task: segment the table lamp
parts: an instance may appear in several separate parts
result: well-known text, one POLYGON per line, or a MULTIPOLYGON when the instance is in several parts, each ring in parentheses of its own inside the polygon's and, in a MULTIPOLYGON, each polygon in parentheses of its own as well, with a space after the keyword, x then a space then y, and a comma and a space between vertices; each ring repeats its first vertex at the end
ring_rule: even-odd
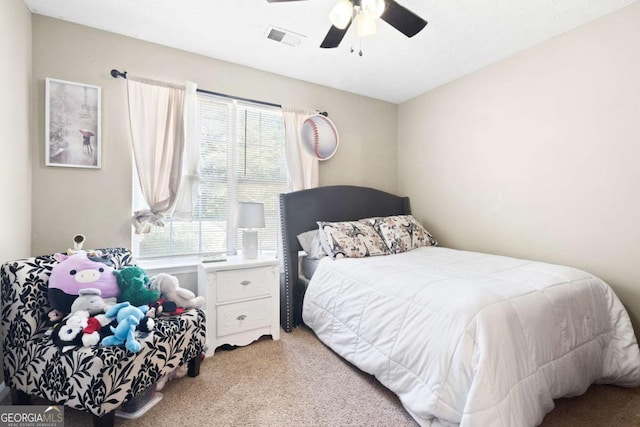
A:
POLYGON ((258 228, 262 228, 265 226, 264 217, 264 207, 262 203, 248 202, 239 202, 236 217, 236 227, 243 230, 243 246, 242 253, 244 258, 253 259, 257 258, 258 252, 258 228))

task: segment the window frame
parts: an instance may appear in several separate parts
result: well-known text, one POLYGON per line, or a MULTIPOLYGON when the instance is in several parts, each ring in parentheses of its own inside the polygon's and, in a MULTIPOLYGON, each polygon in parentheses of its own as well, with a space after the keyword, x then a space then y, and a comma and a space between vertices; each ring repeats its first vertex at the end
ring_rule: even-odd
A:
MULTIPOLYGON (((288 191, 290 187, 290 181, 286 165, 286 147, 284 117, 281 107, 271 104, 256 102, 241 98, 237 98, 204 91, 198 91, 198 104, 201 105, 201 97, 216 102, 227 104, 230 111, 227 115, 226 120, 231 120, 231 126, 227 122, 229 140, 225 139, 227 154, 225 176, 218 176, 210 177, 207 182, 227 185, 228 190, 224 196, 230 195, 234 199, 227 202, 225 219, 219 222, 226 222, 226 248, 219 250, 208 250, 203 247, 205 242, 203 238, 204 232, 203 225, 209 222, 214 223, 219 221, 203 219, 200 215, 192 221, 174 220, 169 217, 164 220, 167 245, 164 249, 162 254, 145 253, 141 250, 143 237, 132 232, 132 252, 136 258, 148 260, 181 257, 200 257, 213 254, 220 254, 235 255, 240 244, 240 237, 241 233, 233 223, 237 202, 242 200, 236 190, 240 184, 254 182, 266 183, 270 182, 281 186, 280 192, 288 191), (243 123, 239 118, 241 112, 252 110, 279 116, 280 122, 277 128, 280 134, 281 139, 278 158, 284 167, 284 175, 280 178, 276 177, 271 180, 267 178, 258 179, 238 175, 236 171, 238 167, 239 141, 240 128, 243 123), (195 252, 180 251, 176 253, 175 243, 177 238, 174 233, 178 233, 175 228, 175 224, 193 224, 197 223, 197 237, 193 242, 197 247, 195 252)), ((132 170, 132 210, 137 210, 146 206, 140 192, 135 163, 133 161, 132 170), (135 203, 142 201, 142 205, 135 203)), ((266 220, 275 222, 275 231, 268 228, 259 230, 260 240, 260 245, 263 246, 263 234, 268 230, 274 233, 272 247, 261 248, 261 252, 276 254, 278 241, 277 230, 278 226, 277 209, 278 201, 274 200, 276 210, 275 217, 266 220)), ((194 209, 201 209, 200 199, 194 209)), ((200 125, 199 140, 204 131, 200 125)), ((247 130, 245 114, 245 143, 247 130)), ((268 216, 266 203, 264 216, 268 216)), ((202 116, 202 112, 198 112, 199 120, 202 116)), ((203 158, 201 149, 201 163, 203 158)), ((260 132, 260 138, 264 133, 260 132)))

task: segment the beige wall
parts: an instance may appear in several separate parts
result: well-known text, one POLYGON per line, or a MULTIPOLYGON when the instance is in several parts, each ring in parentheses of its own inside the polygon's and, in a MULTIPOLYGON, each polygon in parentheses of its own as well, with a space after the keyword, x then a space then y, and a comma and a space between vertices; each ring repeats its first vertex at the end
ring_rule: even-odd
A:
MULTIPOLYGON (((31 59, 31 15, 22 0, 5 0, 0 2, 0 58, 2 58, 0 69, 0 151, 0 192, 2 199, 0 207, 0 264, 13 259, 29 256, 31 247, 31 186, 30 135, 31 59)), ((2 353, 0 344, 0 383, 3 379, 2 366, 2 353)))
POLYGON ((2 198, 0 205, 0 262, 30 255, 31 245, 30 237, 31 231, 31 170, 30 129, 31 63, 31 15, 22 0, 5 0, 0 3, 0 58, 2 58, 0 69, 0 192, 2 198))
POLYGON ((571 265, 588 270, 609 282, 629 309, 637 329, 640 318, 640 54, 640 2, 400 105, 398 111, 398 193, 411 195, 413 211, 444 246, 503 254, 571 265))
POLYGON ((341 143, 339 150, 333 158, 320 165, 321 184, 349 184, 370 186, 391 192, 396 191, 396 105, 252 69, 45 17, 33 15, 33 85, 35 93, 34 107, 37 130, 33 139, 33 254, 40 254, 63 250, 70 246, 72 234, 83 233, 88 237, 85 247, 112 246, 117 245, 130 246, 131 160, 126 101, 126 82, 108 75, 112 68, 147 77, 171 82, 194 81, 203 89, 280 104, 327 111, 340 131, 341 143), (48 77, 102 86, 102 121, 103 161, 101 170, 44 167, 44 82, 48 77))

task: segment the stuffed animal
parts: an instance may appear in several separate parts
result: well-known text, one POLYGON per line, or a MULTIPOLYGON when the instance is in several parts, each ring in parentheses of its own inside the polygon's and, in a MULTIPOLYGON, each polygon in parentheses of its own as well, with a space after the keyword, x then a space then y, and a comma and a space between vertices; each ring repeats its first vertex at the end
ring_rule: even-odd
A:
POLYGON ((71 306, 71 312, 73 313, 82 310, 86 310, 91 315, 103 313, 110 307, 117 302, 115 297, 106 299, 102 298, 100 289, 87 288, 85 289, 81 289, 77 298, 76 298, 71 306))
POLYGON ((127 266, 119 270, 114 270, 113 273, 116 277, 118 286, 120 290, 118 301, 122 302, 129 301, 133 306, 148 305, 158 300, 160 296, 159 291, 149 289, 150 280, 144 270, 136 266, 127 266))
POLYGON ((176 303, 170 301, 166 301, 161 297, 155 302, 151 304, 149 310, 146 314, 149 317, 156 318, 162 316, 167 316, 181 314, 184 312, 184 308, 178 307, 176 303))
POLYGON ((196 297, 194 293, 189 290, 180 287, 178 279, 176 277, 166 273, 160 273, 151 278, 151 289, 156 289, 161 293, 165 301, 175 302, 178 307, 189 308, 203 308, 206 299, 202 296, 196 297))
POLYGON ((79 294, 80 290, 87 288, 92 288, 100 290, 102 298, 113 298, 119 295, 120 289, 113 273, 113 267, 106 262, 110 262, 108 258, 88 257, 87 253, 79 253, 70 256, 63 254, 57 254, 53 257, 60 262, 52 268, 48 286, 48 297, 51 308, 63 314, 72 313, 71 306, 79 294))
POLYGON ((75 347, 85 346, 86 347, 97 345, 100 341, 101 336, 105 336, 108 332, 107 326, 115 319, 110 318, 105 315, 100 315, 93 317, 85 310, 81 310, 68 315, 60 322, 53 326, 51 333, 51 338, 54 344, 61 348, 62 352, 66 352, 75 347))
POLYGON ((108 317, 116 317, 117 322, 117 326, 110 328, 113 334, 102 339, 101 346, 124 345, 129 351, 136 353, 140 351, 143 346, 137 341, 135 333, 138 328, 143 332, 148 332, 152 330, 155 324, 153 319, 146 317, 145 314, 148 311, 149 307, 145 305, 138 307, 133 306, 128 301, 119 303, 108 309, 105 315, 108 317))
POLYGON ((100 262, 109 266, 114 267, 114 264, 112 259, 110 255, 106 254, 104 254, 100 251, 93 250, 88 252, 87 253, 87 257, 91 260, 96 262, 100 262))
POLYGON ((56 309, 51 309, 47 314, 47 316, 45 320, 45 323, 49 326, 53 326, 64 318, 65 314, 60 311, 56 309))

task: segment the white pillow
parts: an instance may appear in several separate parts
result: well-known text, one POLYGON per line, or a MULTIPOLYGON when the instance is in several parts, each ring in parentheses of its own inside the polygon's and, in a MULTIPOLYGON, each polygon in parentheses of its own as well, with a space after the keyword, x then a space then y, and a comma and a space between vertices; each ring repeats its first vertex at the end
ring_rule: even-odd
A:
POLYGON ((297 238, 304 251, 307 253, 307 257, 311 259, 320 259, 323 257, 327 256, 322 246, 318 229, 314 229, 297 235, 297 238))

